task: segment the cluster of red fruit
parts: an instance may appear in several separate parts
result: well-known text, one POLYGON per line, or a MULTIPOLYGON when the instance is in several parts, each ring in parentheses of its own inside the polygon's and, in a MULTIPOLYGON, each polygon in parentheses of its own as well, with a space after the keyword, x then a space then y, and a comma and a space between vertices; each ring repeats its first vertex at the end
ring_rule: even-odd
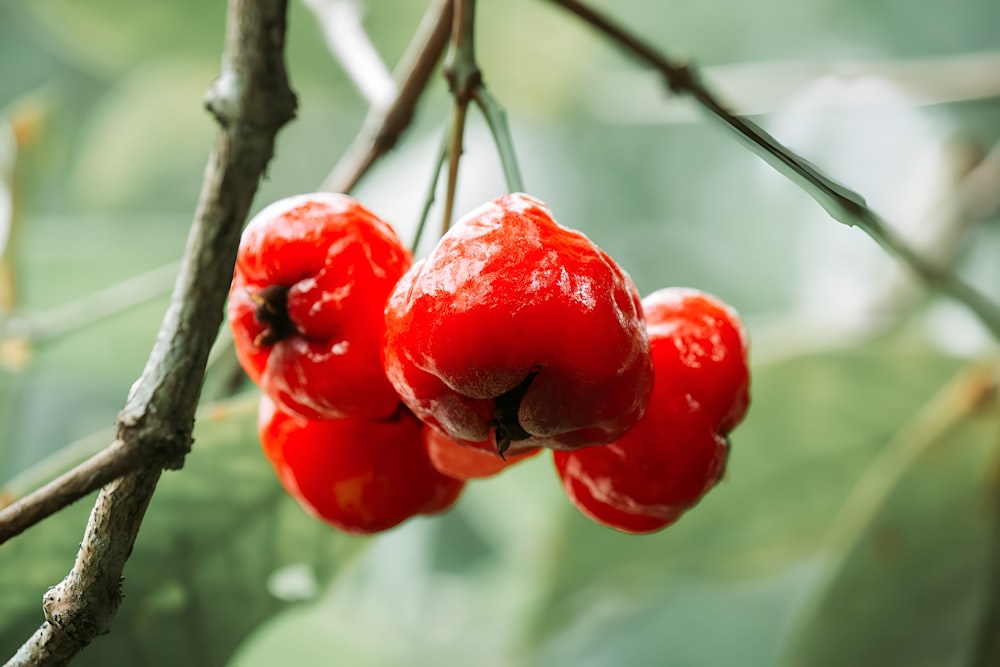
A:
POLYGON ((229 304, 229 319, 241 365, 263 391, 259 422, 260 440, 284 487, 310 512, 340 529, 358 534, 385 530, 413 516, 442 512, 455 502, 467 480, 489 476, 546 448, 553 450, 555 465, 569 499, 590 519, 626 532, 647 533, 670 525, 719 481, 728 455, 727 433, 743 419, 749 402, 746 334, 735 312, 715 298, 691 289, 663 289, 641 301, 631 278, 606 254, 582 234, 558 225, 543 204, 527 195, 508 194, 469 213, 446 234, 428 257, 415 263, 389 225, 345 195, 311 194, 281 200, 264 209, 249 224, 241 242, 229 304))

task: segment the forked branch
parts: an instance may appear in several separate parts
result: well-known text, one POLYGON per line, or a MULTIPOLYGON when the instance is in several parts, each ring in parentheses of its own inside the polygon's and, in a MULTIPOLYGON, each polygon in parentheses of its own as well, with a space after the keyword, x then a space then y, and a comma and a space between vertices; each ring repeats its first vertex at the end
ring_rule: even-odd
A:
POLYGON ((207 170, 180 273, 155 346, 117 421, 118 441, 146 464, 103 488, 92 511, 74 566, 65 579, 49 590, 44 599, 45 621, 12 658, 8 665, 65 664, 98 635, 108 632, 121 600, 121 575, 163 467, 180 467, 190 447, 194 416, 210 348, 219 330, 241 231, 262 174, 271 158, 277 131, 294 117, 296 102, 287 80, 284 63, 286 0, 230 0, 222 72, 210 90, 205 102, 221 127, 207 170))

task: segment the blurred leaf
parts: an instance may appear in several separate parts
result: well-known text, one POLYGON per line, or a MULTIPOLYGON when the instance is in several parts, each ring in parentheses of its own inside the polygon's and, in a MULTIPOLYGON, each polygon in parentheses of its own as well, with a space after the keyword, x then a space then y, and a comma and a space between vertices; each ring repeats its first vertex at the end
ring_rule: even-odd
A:
MULTIPOLYGON (((200 414, 195 432, 196 444, 182 471, 165 473, 147 515, 124 576, 125 597, 111 634, 95 641, 73 664, 199 665, 223 663, 231 651, 253 627, 294 601, 307 597, 365 542, 340 535, 305 514, 281 489, 257 445, 255 427, 256 395, 250 395, 205 408, 200 414)), ((47 587, 60 581, 71 568, 91 503, 88 498, 0 547, 0 654, 11 654, 42 621, 41 598, 47 587)), ((100 433, 76 449, 77 458, 108 443, 111 433, 100 433)))
POLYGON ((825 665, 945 666, 966 664, 981 604, 991 533, 996 523, 997 471, 1000 424, 1000 406, 996 404, 995 364, 983 364, 958 379, 900 433, 872 465, 851 496, 832 532, 831 547, 837 556, 815 591, 792 639, 784 664, 818 667, 825 665))
POLYGON ((548 638, 530 664, 539 667, 604 667, 610 665, 645 665, 674 664, 686 667, 751 666, 770 667, 780 647, 780 630, 790 617, 796 600, 815 579, 817 569, 814 563, 804 563, 784 570, 775 576, 739 583, 706 579, 681 579, 662 584, 650 582, 653 588, 646 601, 624 598, 611 589, 604 590, 574 624, 548 638))
POLYGON ((156 60, 138 67, 117 82, 92 111, 80 137, 80 147, 69 187, 82 209, 149 210, 151 201, 161 210, 181 209, 196 201, 206 157, 216 129, 202 102, 205 90, 217 72, 218 64, 192 59, 187 54, 156 60))
POLYGON ((654 536, 628 536, 594 524, 575 511, 562 494, 549 460, 540 456, 487 481, 470 484, 456 511, 436 520, 413 524, 376 542, 372 550, 315 605, 283 614, 256 631, 238 651, 233 664, 243 667, 272 664, 282 659, 297 665, 325 665, 331 655, 343 656, 348 665, 569 665, 654 664, 770 666, 802 594, 814 583, 818 570, 816 555, 830 522, 859 475, 891 435, 953 373, 959 362, 897 340, 860 349, 814 354, 755 367, 755 400, 748 422, 736 432, 730 478, 678 524, 654 536))
POLYGON ((553 554, 555 580, 540 629, 581 611, 581 603, 591 595, 589 582, 602 581, 641 598, 649 593, 649 583, 678 575, 741 578, 772 574, 814 553, 852 485, 891 434, 954 372, 959 363, 900 340, 862 348, 807 355, 753 368, 753 401, 747 421, 732 434, 732 451, 727 479, 675 525, 655 535, 633 537, 600 527, 573 511, 564 523, 561 548, 553 554))
POLYGON ((307 607, 292 609, 262 626, 239 649, 230 665, 244 667, 271 665, 278 663, 304 666, 329 664, 332 655, 342 664, 369 667, 393 667, 400 665, 446 667, 474 664, 484 667, 507 667, 518 663, 521 643, 533 618, 532 609, 551 577, 545 556, 553 547, 559 500, 548 462, 537 456, 485 482, 469 484, 456 508, 440 517, 421 517, 379 537, 361 560, 335 580, 321 600, 307 607))
POLYGON ((114 0, 97 0, 83 4, 56 0, 48 3, 21 3, 22 7, 35 23, 32 28, 41 32, 53 49, 81 68, 91 68, 114 74, 158 53, 182 51, 218 55, 226 8, 220 3, 205 4, 192 0, 183 0, 163 4, 153 3, 123 4, 114 0))

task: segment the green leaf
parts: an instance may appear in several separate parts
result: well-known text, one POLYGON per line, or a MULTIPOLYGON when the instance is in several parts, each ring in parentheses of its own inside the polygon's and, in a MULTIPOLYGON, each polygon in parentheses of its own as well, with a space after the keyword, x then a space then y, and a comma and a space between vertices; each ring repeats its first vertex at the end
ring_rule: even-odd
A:
POLYGON ((344 663, 371 666, 404 664, 551 665, 674 664, 710 667, 725 665, 770 667, 779 652, 783 632, 819 571, 817 556, 829 526, 855 482, 894 431, 952 375, 960 362, 898 340, 864 348, 803 356, 755 367, 754 402, 748 422, 735 432, 730 478, 673 527, 652 536, 624 535, 590 522, 569 505, 559 486, 549 458, 544 455, 520 464, 496 478, 469 485, 456 511, 378 540, 360 563, 336 581, 317 604, 283 613, 256 631, 239 650, 232 664, 244 667, 272 664, 322 665, 341 655, 344 663))
POLYGON ((819 667, 830 665, 942 666, 967 664, 967 651, 975 636, 991 537, 996 525, 996 479, 1000 409, 994 397, 996 364, 982 364, 956 380, 887 446, 856 487, 831 531, 829 568, 813 591, 788 648, 784 665, 819 667))
POLYGON ((560 549, 552 554, 554 581, 539 629, 555 626, 579 613, 579 601, 592 586, 613 586, 643 604, 650 594, 650 583, 692 576, 740 580, 771 576, 814 555, 853 484, 892 433, 920 407, 957 368, 957 362, 899 341, 862 348, 807 355, 756 367, 753 376, 753 402, 746 422, 733 433, 728 478, 676 524, 657 534, 639 537, 621 534, 594 524, 567 506, 560 549))
POLYGON ((343 664, 369 667, 411 665, 503 667, 518 663, 520 647, 534 617, 533 611, 552 576, 545 556, 553 550, 560 512, 550 464, 541 455, 488 480, 468 485, 456 509, 438 517, 419 518, 375 540, 366 555, 334 581, 322 599, 310 606, 286 611, 254 633, 234 656, 231 667, 251 667, 276 664, 327 665, 333 655, 343 664))
MULTIPOLYGON (((317 594, 319 587, 366 541, 341 535, 305 514, 280 487, 257 442, 255 427, 256 395, 250 395, 202 409, 195 429, 195 446, 182 471, 165 473, 147 514, 133 554, 125 570, 124 599, 110 635, 98 639, 80 655, 75 664, 199 665, 223 663, 237 644, 259 623, 293 603, 317 594)), ((71 568, 91 504, 88 498, 0 547, 0 654, 11 654, 42 621, 41 599, 47 587, 60 581, 71 568)), ((110 442, 110 433, 100 434, 62 455, 71 460, 110 442)))
POLYGON ((738 583, 700 578, 684 578, 652 583, 650 593, 645 600, 628 599, 610 587, 603 589, 601 598, 593 597, 576 622, 547 638, 529 664, 538 667, 604 667, 610 665, 682 665, 686 667, 751 666, 772 666, 780 645, 779 628, 789 620, 793 604, 803 589, 814 581, 817 569, 812 562, 788 568, 773 576, 738 583))

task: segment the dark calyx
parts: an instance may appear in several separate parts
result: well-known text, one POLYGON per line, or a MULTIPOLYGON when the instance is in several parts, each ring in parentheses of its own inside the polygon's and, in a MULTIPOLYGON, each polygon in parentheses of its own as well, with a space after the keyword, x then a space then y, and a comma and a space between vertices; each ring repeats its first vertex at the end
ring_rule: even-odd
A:
POLYGON ((495 442, 498 454, 503 458, 505 453, 510 447, 512 442, 524 440, 533 437, 519 424, 518 415, 520 404, 528 389, 538 373, 537 369, 531 371, 521 383, 494 399, 494 416, 489 423, 494 430, 495 442))
POLYGON ((288 286, 272 285, 250 295, 251 300, 257 307, 255 318, 265 326, 255 339, 254 343, 261 347, 273 345, 296 332, 295 328, 289 317, 287 307, 288 286))

